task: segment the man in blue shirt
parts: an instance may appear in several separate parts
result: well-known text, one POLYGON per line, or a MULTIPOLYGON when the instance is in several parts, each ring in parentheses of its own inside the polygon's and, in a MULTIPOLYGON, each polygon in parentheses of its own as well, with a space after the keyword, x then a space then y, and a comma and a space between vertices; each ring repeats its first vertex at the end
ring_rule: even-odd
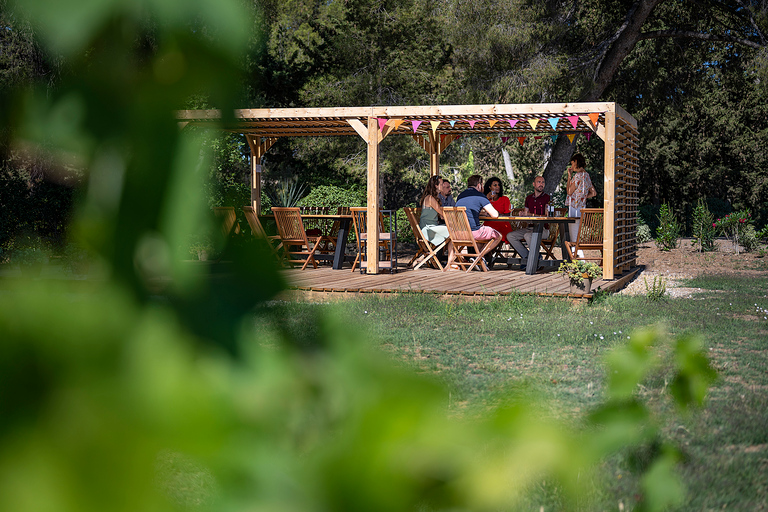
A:
MULTIPOLYGON (((471 175, 468 180, 468 188, 459 195, 455 205, 458 207, 465 207, 470 227, 473 237, 477 240, 489 240, 482 249, 481 254, 483 255, 493 250, 501 241, 502 237, 501 233, 494 229, 481 224, 479 218, 481 212, 490 217, 495 218, 499 216, 498 212, 491 204, 483 192, 483 178, 479 175, 471 175)), ((447 263, 450 265, 451 261, 447 263)))
POLYGON ((439 197, 441 201, 443 207, 452 207, 456 206, 456 203, 452 196, 451 191, 451 186, 450 182, 445 178, 441 183, 439 190, 439 197))

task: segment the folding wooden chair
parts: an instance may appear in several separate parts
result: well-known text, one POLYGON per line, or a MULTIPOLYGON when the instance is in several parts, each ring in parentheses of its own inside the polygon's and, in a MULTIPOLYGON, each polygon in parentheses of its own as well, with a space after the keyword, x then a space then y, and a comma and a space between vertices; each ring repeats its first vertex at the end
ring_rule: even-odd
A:
POLYGON ((318 267, 317 263, 314 256, 318 249, 318 239, 321 237, 308 237, 305 231, 299 208, 279 207, 272 207, 281 241, 283 245, 283 259, 287 260, 291 268, 296 261, 291 259, 291 256, 307 257, 301 270, 303 271, 311 261, 314 268, 318 267), (294 249, 298 246, 298 250, 294 249))
MULTIPOLYGON (((358 262, 361 268, 361 273, 364 266, 364 260, 367 241, 367 207, 353 207, 349 209, 353 219, 353 224, 356 236, 357 254, 352 266, 352 272, 354 272, 358 262)), ((389 259, 389 261, 379 261, 379 268, 389 268, 391 272, 395 270, 396 263, 394 260, 394 248, 393 246, 396 241, 393 233, 384 230, 383 216, 379 212, 379 247, 385 254, 385 259, 389 259)))
POLYGON ((279 253, 280 250, 283 246, 280 235, 268 235, 264 229, 256 214, 252 206, 244 206, 243 211, 246 219, 251 229, 253 235, 266 241, 270 248, 273 254, 277 257, 279 261, 282 259, 279 253), (275 241, 279 244, 274 245, 275 241))
POLYGON ((228 238, 233 229, 236 235, 240 233, 240 228, 238 224, 234 207, 214 207, 213 209, 215 217, 219 220, 222 234, 225 241, 228 238))
POLYGON ((443 210, 445 222, 449 232, 450 238, 453 243, 456 256, 456 264, 464 268, 469 272, 478 264, 483 271, 489 271, 483 260, 483 258, 487 252, 487 243, 494 239, 480 239, 476 240, 473 236, 466 213, 466 207, 444 207, 443 210), (467 249, 467 254, 461 254, 462 247, 467 249), (474 258, 473 262, 467 261, 467 258, 474 258), (483 244, 483 250, 479 248, 478 244, 483 244))
MULTIPOLYGON (((333 251, 332 245, 335 245, 336 239, 330 235, 331 222, 327 219, 316 219, 303 217, 304 226, 308 237, 318 237, 319 252, 324 253, 329 253, 333 251)), ((299 212, 303 215, 326 215, 330 214, 330 207, 301 206, 299 212)))
POLYGON ((405 207, 404 210, 415 237, 418 249, 417 253, 410 261, 407 266, 410 267, 419 257, 424 256, 424 259, 413 269, 416 270, 426 263, 429 263, 432 267, 436 267, 441 271, 443 268, 436 254, 449 242, 449 239, 437 246, 435 246, 426 239, 419 226, 418 219, 421 214, 421 208, 405 207))
POLYGON ((602 267, 603 253, 603 222, 604 210, 601 208, 582 208, 581 213, 580 224, 576 241, 565 241, 569 259, 590 260, 599 261, 602 267), (595 250, 600 251, 600 257, 578 257, 578 250, 595 250))
MULTIPOLYGON (((549 236, 541 241, 541 246, 545 252, 544 259, 548 259, 555 260, 554 252, 553 251, 560 233, 559 232, 560 225, 557 223, 550 223, 549 228, 549 236)), ((554 208, 554 217, 564 217, 568 215, 568 208, 554 208)), ((562 258, 565 259, 565 254, 562 258)))

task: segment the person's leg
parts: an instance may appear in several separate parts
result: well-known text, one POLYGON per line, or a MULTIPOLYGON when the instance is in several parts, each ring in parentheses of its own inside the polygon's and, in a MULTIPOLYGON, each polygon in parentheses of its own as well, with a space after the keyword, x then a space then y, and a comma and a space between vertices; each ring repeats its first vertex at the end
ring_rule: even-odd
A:
POLYGON ((532 233, 532 229, 519 229, 508 234, 507 239, 510 244, 518 253, 522 259, 527 259, 528 255, 528 250, 522 242, 525 238, 529 243, 530 239, 530 233, 532 233))
POLYGON ((450 270, 451 265, 455 259, 456 258, 455 253, 455 248, 453 244, 453 242, 449 241, 447 245, 448 249, 448 258, 446 264, 444 265, 443 272, 450 270))
MULTIPOLYGON (((531 247, 531 240, 533 232, 533 230, 528 230, 524 235, 524 239, 526 243, 529 248, 531 247)), ((542 241, 543 240, 549 237, 549 230, 544 228, 541 237, 542 241)))
MULTIPOLYGON (((580 210, 569 205, 569 216, 579 218, 573 223, 569 224, 569 229, 570 239, 573 244, 577 241, 578 232, 580 224, 580 210)), ((579 250, 577 255, 581 258, 585 257, 583 251, 579 250)))

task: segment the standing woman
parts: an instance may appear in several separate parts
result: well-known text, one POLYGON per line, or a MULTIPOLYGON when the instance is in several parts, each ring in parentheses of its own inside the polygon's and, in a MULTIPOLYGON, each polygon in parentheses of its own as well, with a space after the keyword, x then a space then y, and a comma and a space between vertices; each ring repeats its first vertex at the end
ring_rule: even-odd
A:
MULTIPOLYGON (((419 220, 419 226, 426 239, 435 246, 442 244, 449 236, 448 229, 444 223, 440 224, 440 219, 443 218, 443 211, 439 194, 440 187, 442 180, 438 175, 430 177, 427 183, 420 199, 421 213, 419 220)), ((453 245, 449 242, 448 246, 449 254, 453 252, 453 245)))
MULTIPOLYGON (((494 208, 498 211, 499 215, 509 215, 511 212, 511 204, 509 198, 504 195, 503 186, 501 180, 497 177, 491 177, 484 183, 484 193, 494 208)), ((513 231, 510 222, 504 221, 485 221, 484 225, 492 228, 498 231, 502 234, 502 241, 507 241, 507 234, 513 231)))
MULTIPOLYGON (((585 169, 585 159, 581 153, 575 153, 570 160, 571 167, 568 168, 567 195, 566 204, 569 208, 569 217, 580 217, 581 209, 585 207, 587 199, 597 195, 592 183, 589 175, 585 169)), ((569 232, 571 241, 575 242, 578 235, 580 220, 569 224, 569 232)), ((579 256, 584 257, 583 251, 579 251, 579 256)))

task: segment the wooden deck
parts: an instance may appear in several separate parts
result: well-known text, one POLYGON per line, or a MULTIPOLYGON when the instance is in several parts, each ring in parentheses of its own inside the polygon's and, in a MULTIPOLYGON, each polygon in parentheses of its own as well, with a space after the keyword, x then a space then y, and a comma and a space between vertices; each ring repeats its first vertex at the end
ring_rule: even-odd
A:
MULTIPOLYGON (((413 270, 402 268, 395 274, 384 273, 375 275, 369 275, 352 272, 348 269, 334 270, 327 265, 316 269, 309 268, 303 271, 296 269, 288 269, 282 270, 292 290, 296 290, 337 294, 378 293, 394 293, 403 292, 474 296, 500 296, 517 293, 584 299, 590 299, 592 294, 572 294, 567 280, 561 275, 550 272, 541 272, 534 275, 526 275, 524 271, 512 270, 493 270, 489 272, 474 271, 468 274, 460 271, 442 272, 432 269, 413 270)), ((593 282, 593 291, 599 288, 603 291, 619 291, 642 269, 636 266, 612 281, 600 280, 593 282)))

